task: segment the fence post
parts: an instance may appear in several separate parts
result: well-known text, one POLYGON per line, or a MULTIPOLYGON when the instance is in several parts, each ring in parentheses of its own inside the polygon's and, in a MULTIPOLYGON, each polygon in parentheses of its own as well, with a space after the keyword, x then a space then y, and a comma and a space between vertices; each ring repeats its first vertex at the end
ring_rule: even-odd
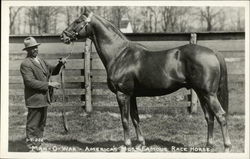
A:
MULTIPOLYGON (((191 97, 190 112, 191 113, 196 113, 197 111, 198 102, 198 98, 197 95, 193 89, 190 90, 191 97)), ((190 44, 197 44, 197 34, 195 33, 191 33, 190 42, 190 44)))
POLYGON ((84 60, 84 74, 85 90, 85 102, 86 112, 92 112, 93 108, 92 109, 91 92, 91 74, 90 70, 91 66, 90 59, 90 52, 91 54, 90 50, 92 46, 91 45, 91 41, 90 39, 86 39, 85 43, 84 60))

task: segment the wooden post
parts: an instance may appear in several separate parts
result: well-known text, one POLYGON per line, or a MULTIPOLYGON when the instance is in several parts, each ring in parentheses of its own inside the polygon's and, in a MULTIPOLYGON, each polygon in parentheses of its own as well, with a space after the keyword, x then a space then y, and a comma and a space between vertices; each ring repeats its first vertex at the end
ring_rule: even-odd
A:
POLYGON ((91 74, 90 70, 91 66, 90 59, 90 52, 91 54, 90 50, 92 46, 91 45, 91 41, 90 39, 86 39, 85 43, 84 60, 84 70, 85 92, 85 102, 86 112, 92 112, 93 108, 92 109, 91 92, 91 74))
MULTIPOLYGON (((190 92, 191 96, 191 100, 190 109, 189 108, 190 112, 191 113, 197 113, 198 99, 197 95, 193 89, 192 88, 190 92)), ((190 44, 197 44, 197 34, 195 33, 191 33, 190 44)))

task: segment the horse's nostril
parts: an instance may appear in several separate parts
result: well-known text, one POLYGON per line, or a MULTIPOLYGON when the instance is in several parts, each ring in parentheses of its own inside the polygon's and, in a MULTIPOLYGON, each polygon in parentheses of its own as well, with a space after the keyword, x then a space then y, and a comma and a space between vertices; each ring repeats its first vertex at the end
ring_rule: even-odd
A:
POLYGON ((60 36, 61 41, 65 41, 66 39, 64 34, 63 32, 60 36))

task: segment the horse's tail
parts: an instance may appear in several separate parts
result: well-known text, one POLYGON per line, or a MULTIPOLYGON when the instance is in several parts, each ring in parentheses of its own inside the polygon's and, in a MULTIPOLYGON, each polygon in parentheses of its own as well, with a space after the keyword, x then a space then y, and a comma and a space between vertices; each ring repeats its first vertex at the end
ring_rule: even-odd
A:
POLYGON ((221 71, 220 77, 219 86, 217 94, 218 99, 222 107, 226 113, 227 115, 228 111, 228 103, 229 99, 228 88, 228 79, 226 63, 223 57, 220 53, 216 53, 216 55, 219 61, 220 65, 220 73, 221 71))

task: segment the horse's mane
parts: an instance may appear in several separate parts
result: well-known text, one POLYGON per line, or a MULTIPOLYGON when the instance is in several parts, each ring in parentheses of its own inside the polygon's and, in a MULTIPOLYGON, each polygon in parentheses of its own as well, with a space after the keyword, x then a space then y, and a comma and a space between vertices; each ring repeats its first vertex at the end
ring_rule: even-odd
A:
POLYGON ((145 50, 149 50, 149 48, 142 44, 137 42, 134 42, 130 40, 115 26, 114 25, 113 23, 106 19, 98 15, 95 15, 99 21, 101 23, 107 27, 108 29, 112 29, 112 31, 116 33, 120 38, 128 42, 129 47, 135 47, 140 48, 145 50))
POLYGON ((108 20, 101 17, 97 15, 95 16, 98 17, 98 20, 99 18, 101 23, 102 21, 103 25, 104 23, 106 27, 107 26, 113 30, 111 31, 113 31, 121 38, 127 41, 129 41, 126 37, 118 28, 113 25, 115 24, 113 24, 109 21, 108 20))

